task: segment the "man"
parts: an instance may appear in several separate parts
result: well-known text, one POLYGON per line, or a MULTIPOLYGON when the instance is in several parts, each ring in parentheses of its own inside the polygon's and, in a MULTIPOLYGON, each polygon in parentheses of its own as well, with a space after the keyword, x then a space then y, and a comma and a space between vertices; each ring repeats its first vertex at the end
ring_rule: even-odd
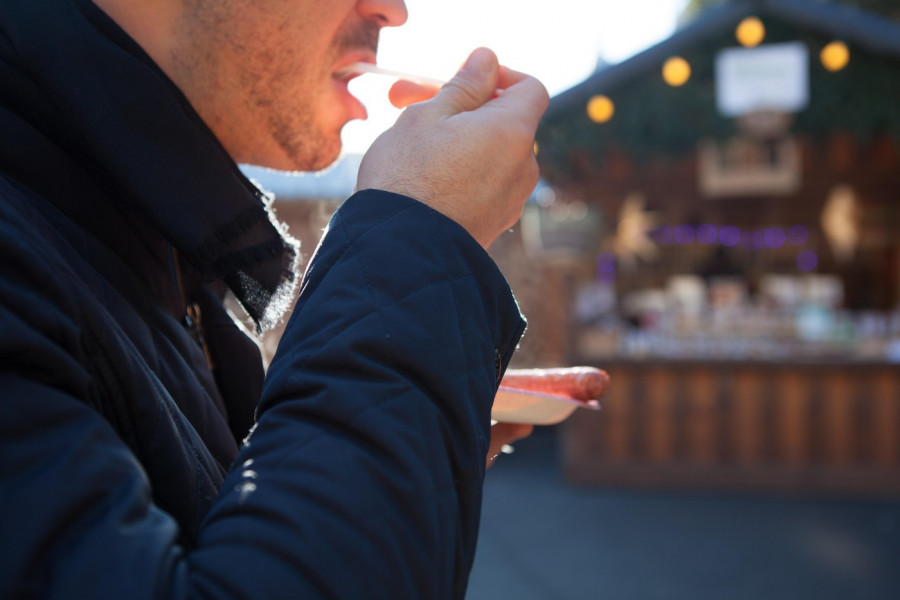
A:
POLYGON ((278 321, 293 296, 296 246, 268 214, 263 196, 237 171, 236 161, 303 170, 321 168, 337 158, 341 126, 365 114, 339 74, 347 62, 374 61, 378 30, 405 22, 406 8, 401 0, 42 0, 5 0, 0 6, 0 537, 0 598, 166 598, 439 598, 463 596, 475 548, 492 397, 524 327, 507 284, 483 249, 515 221, 537 177, 531 139, 548 97, 537 81, 498 66, 490 51, 475 51, 456 77, 431 100, 410 107, 363 159, 356 193, 338 211, 303 277, 296 306, 264 380, 259 351, 222 308, 222 296, 229 287, 261 330, 278 321))

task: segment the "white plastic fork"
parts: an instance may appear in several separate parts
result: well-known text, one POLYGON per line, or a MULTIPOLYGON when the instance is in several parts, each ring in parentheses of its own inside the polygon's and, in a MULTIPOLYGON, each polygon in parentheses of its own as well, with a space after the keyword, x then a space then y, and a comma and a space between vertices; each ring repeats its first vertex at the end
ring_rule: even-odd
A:
POLYGON ((361 62, 357 62, 344 66, 338 73, 342 75, 370 73, 388 76, 416 83, 440 87, 444 85, 445 81, 434 78, 407 73, 390 69, 386 69, 370 63, 361 62))

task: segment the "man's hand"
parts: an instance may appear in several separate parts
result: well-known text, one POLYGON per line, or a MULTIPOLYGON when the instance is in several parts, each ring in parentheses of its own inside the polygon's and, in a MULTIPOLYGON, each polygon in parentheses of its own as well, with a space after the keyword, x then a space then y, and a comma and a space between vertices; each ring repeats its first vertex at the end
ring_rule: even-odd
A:
POLYGON ((389 100, 393 106, 399 109, 405 108, 415 103, 426 101, 431 99, 440 91, 440 87, 401 79, 394 83, 389 90, 389 100))
MULTIPOLYGON (((493 52, 482 48, 473 52, 462 69, 429 100, 408 106, 395 125, 376 140, 363 159, 358 176, 357 189, 375 188, 407 195, 428 205, 459 223, 485 248, 520 218, 524 203, 537 183, 538 168, 533 152, 534 135, 540 118, 550 101, 545 88, 536 79, 500 66, 493 52)), ((392 92, 392 101, 401 104, 413 96, 399 88, 392 92)), ((419 98, 425 99, 431 91, 425 89, 419 98)))
POLYGON ((486 468, 490 468, 496 459, 502 451, 504 446, 529 436, 533 431, 533 425, 527 424, 505 423, 497 423, 491 426, 491 435, 488 454, 487 457, 486 468))

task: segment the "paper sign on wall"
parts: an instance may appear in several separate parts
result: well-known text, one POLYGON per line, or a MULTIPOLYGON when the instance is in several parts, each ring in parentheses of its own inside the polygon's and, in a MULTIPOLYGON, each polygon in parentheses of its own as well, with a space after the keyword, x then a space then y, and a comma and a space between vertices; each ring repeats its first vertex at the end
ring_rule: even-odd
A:
POLYGON ((730 48, 720 51, 716 58, 716 89, 718 110, 724 117, 735 117, 758 111, 773 111, 795 112, 804 108, 809 102, 809 58, 806 46, 799 42, 772 44, 750 48, 730 48))

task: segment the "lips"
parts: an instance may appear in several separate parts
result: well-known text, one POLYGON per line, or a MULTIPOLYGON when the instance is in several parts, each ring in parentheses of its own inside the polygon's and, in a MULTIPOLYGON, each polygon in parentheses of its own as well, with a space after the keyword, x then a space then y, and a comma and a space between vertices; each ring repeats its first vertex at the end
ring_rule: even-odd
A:
MULTIPOLYGON (((335 71, 331 76, 335 79, 347 83, 351 80, 359 76, 359 74, 351 70, 347 70, 346 68, 342 68, 335 71)), ((355 63, 348 63, 351 64, 357 64, 355 63)))
POLYGON ((357 119, 365 120, 368 115, 365 107, 356 97, 351 94, 348 88, 348 82, 353 77, 344 79, 334 79, 334 85, 340 102, 346 114, 346 121, 357 119))
POLYGON ((375 59, 373 55, 369 53, 362 54, 354 53, 355 54, 343 56, 340 62, 336 64, 335 68, 332 72, 332 78, 342 105, 347 113, 347 121, 356 119, 365 120, 368 115, 365 106, 354 96, 350 92, 348 88, 348 83, 360 74, 346 70, 346 66, 359 62, 375 63, 375 59))

